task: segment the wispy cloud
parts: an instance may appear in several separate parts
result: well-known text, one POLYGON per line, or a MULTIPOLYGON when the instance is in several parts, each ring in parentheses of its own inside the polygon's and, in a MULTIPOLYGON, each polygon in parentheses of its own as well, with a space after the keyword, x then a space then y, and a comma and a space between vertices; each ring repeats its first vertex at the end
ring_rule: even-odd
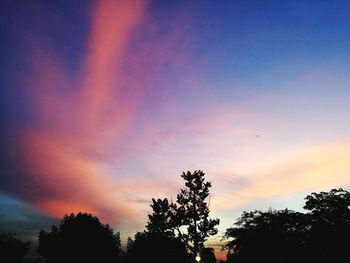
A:
MULTIPOLYGON (((350 167, 350 143, 348 138, 344 138, 329 142, 298 148, 284 154, 276 156, 271 156, 269 161, 263 164, 256 166, 251 169, 248 183, 237 182, 235 189, 222 195, 218 194, 213 201, 213 206, 216 211, 225 210, 231 210, 243 206, 247 204, 256 202, 260 199, 268 199, 282 197, 286 195, 293 194, 300 192, 308 192, 322 190, 328 190, 335 187, 345 186, 350 184, 349 176, 348 172, 350 167)), ((220 178, 217 179, 226 181, 226 177, 220 178)))

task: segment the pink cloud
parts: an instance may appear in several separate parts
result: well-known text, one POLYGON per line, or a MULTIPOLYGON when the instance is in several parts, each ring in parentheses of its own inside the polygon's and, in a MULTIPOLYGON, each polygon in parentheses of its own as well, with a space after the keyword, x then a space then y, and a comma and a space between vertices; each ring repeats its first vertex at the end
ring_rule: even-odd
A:
POLYGON ((146 16, 146 5, 144 1, 98 1, 92 12, 91 34, 88 40, 86 53, 81 66, 75 75, 65 71, 64 64, 54 50, 42 45, 38 39, 32 41, 31 51, 28 55, 35 63, 26 77, 25 85, 35 106, 35 112, 38 122, 20 132, 16 147, 18 160, 21 164, 23 183, 19 182, 13 190, 16 194, 34 204, 42 213, 59 218, 65 213, 84 211, 92 212, 114 223, 130 220, 145 204, 156 193, 176 192, 172 180, 153 182, 141 175, 131 178, 119 170, 120 162, 154 149, 154 143, 161 139, 157 129, 153 130, 153 126, 160 125, 149 113, 142 111, 146 101, 154 104, 156 110, 167 109, 166 114, 171 119, 181 118, 183 113, 169 95, 177 93, 172 86, 165 86, 161 91, 161 99, 168 98, 168 101, 151 100, 160 89, 147 88, 154 84, 164 63, 169 63, 179 71, 188 62, 184 51, 181 56, 175 51, 178 45, 179 35, 183 35, 182 26, 184 22, 180 20, 170 23, 168 33, 157 39, 160 27, 150 16, 146 16), (130 42, 141 23, 146 23, 146 33, 151 35, 149 41, 138 49, 130 49, 130 42), (141 135, 134 132, 138 128, 143 128, 145 133, 141 135))
POLYGON ((106 122, 112 123, 114 127, 119 126, 124 126, 130 117, 128 114, 133 113, 136 98, 130 97, 125 98, 124 92, 121 88, 118 80, 122 78, 121 71, 122 58, 129 40, 133 28, 142 17, 145 1, 105 1, 98 2, 93 15, 92 31, 88 46, 88 52, 85 63, 86 67, 83 72, 86 75, 81 85, 84 89, 82 93, 82 101, 78 104, 84 106, 84 117, 87 124, 87 129, 96 129, 96 126, 105 128, 106 122), (109 109, 111 103, 118 105, 112 108, 113 113, 106 118, 106 113, 109 109), (122 107, 129 106, 128 110, 122 107), (128 103, 123 102, 126 98, 128 103))
POLYGON ((137 98, 133 96, 123 97, 123 91, 118 85, 118 78, 122 77, 120 71, 121 62, 130 34, 141 19, 145 5, 144 1, 98 1, 92 13, 92 28, 85 61, 79 71, 84 77, 78 75, 75 80, 69 79, 54 51, 44 48, 37 42, 33 41, 34 46, 30 55, 35 63, 25 83, 35 105, 38 122, 22 131, 17 141, 17 153, 25 183, 18 182, 15 191, 18 195, 34 203, 40 211, 51 216, 60 217, 65 213, 84 211, 88 211, 96 213, 102 217, 111 219, 115 222, 133 215, 132 211, 119 200, 111 198, 119 188, 112 188, 104 177, 103 169, 101 164, 107 161, 109 157, 104 153, 105 139, 117 138, 132 119, 132 115, 137 104, 137 98))

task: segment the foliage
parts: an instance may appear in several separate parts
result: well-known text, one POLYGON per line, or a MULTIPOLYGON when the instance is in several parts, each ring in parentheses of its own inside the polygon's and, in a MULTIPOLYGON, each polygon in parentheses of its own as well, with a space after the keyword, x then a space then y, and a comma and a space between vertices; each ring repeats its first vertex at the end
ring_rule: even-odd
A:
POLYGON ((265 262, 342 262, 346 255, 347 249, 345 240, 350 237, 350 193, 341 189, 334 189, 329 192, 313 193, 307 196, 304 208, 311 211, 308 213, 299 213, 287 209, 278 211, 260 212, 262 211, 244 212, 242 215, 235 223, 234 227, 228 228, 225 233, 225 238, 230 239, 225 246, 229 251, 227 262, 234 262, 241 263, 258 261, 265 262))
POLYGON ((55 262, 113 262, 117 261, 121 251, 121 249, 119 233, 114 234, 114 231, 107 225, 101 224, 98 218, 86 213, 80 213, 76 214, 66 215, 58 226, 52 226, 51 231, 47 232, 42 230, 39 234, 39 240, 38 253, 46 259, 48 263, 55 262))
POLYGON ((22 258, 28 253, 30 242, 24 242, 21 240, 17 238, 15 233, 4 233, 0 234, 0 258, 1 262, 5 262, 12 263, 22 262, 22 258))
POLYGON ((304 208, 305 209, 310 211, 313 216, 319 220, 321 219, 323 223, 331 225, 340 224, 344 223, 349 224, 350 222, 350 193, 342 188, 337 189, 333 189, 329 192, 312 193, 305 198, 306 202, 304 208))
POLYGON ((348 191, 341 189, 334 189, 329 192, 312 193, 305 198, 306 201, 304 209, 309 210, 308 216, 310 217, 309 246, 310 251, 315 255, 315 259, 319 261, 332 262, 344 262, 344 258, 348 257, 348 247, 350 235, 350 194, 348 191))
POLYGON ((145 231, 136 233, 134 239, 128 239, 127 252, 127 263, 147 262, 158 263, 164 262, 173 263, 184 262, 182 263, 191 262, 187 252, 185 244, 181 242, 178 238, 154 232, 150 233, 145 231))
POLYGON ((214 253, 214 249, 209 247, 206 247, 202 249, 200 253, 201 261, 203 263, 216 263, 216 258, 214 253))
POLYGON ((149 215, 148 216, 149 220, 147 223, 146 228, 148 232, 158 234, 164 234, 170 237, 174 236, 173 226, 174 228, 174 205, 171 203, 169 203, 168 199, 158 199, 156 200, 152 198, 152 204, 150 205, 153 211, 153 213, 149 215))
POLYGON ((178 208, 177 209, 181 224, 182 225, 187 226, 187 240, 193 244, 193 249, 190 245, 190 249, 195 255, 203 248, 203 244, 209 236, 217 234, 218 231, 216 227, 219 223, 219 219, 209 219, 209 213, 210 211, 206 200, 209 195, 209 189, 211 186, 211 182, 205 182, 204 173, 199 170, 192 173, 189 171, 180 175, 185 181, 185 188, 181 189, 177 197, 178 208))
POLYGON ((153 213, 149 217, 149 221, 147 224, 147 230, 151 232, 163 233, 171 237, 176 235, 187 247, 194 256, 204 248, 204 243, 209 236, 217 234, 217 229, 216 227, 219 223, 219 219, 209 219, 209 207, 206 201, 209 195, 209 189, 211 186, 211 182, 205 181, 205 174, 199 170, 195 170, 193 173, 189 172, 183 172, 181 176, 185 181, 185 187, 178 193, 176 203, 169 202, 167 198, 158 200, 152 199, 152 205, 153 213))
POLYGON ((303 251, 303 240, 305 237, 305 229, 306 224, 303 220, 302 214, 286 209, 287 210, 263 212, 259 211, 248 212, 244 212, 241 217, 236 223, 234 227, 227 229, 225 235, 226 238, 234 238, 225 245, 231 252, 228 262, 249 262, 260 261, 279 262, 300 261, 301 254, 303 251))

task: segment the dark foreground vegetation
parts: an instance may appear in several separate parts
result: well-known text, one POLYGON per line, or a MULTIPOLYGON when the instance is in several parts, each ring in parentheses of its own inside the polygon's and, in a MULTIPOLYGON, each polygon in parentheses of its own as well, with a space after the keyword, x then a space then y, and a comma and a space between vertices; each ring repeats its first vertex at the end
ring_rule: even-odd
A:
POLYGON ((225 239, 232 239, 224 245, 229 249, 228 262, 242 263, 249 262, 322 262, 327 263, 350 262, 349 252, 350 236, 350 193, 342 189, 334 189, 329 192, 313 193, 305 198, 305 202, 304 209, 310 211, 307 213, 301 213, 292 211, 287 209, 276 211, 269 210, 268 212, 255 211, 251 212, 244 212, 232 228, 227 229, 225 235, 225 239))
MULTIPOLYGON (((218 219, 209 219, 209 209, 207 201, 212 183, 205 181, 203 171, 185 172, 181 176, 185 181, 185 187, 179 191, 175 203, 166 199, 152 199, 151 207, 153 211, 148 217, 148 221, 143 232, 137 232, 133 238, 128 238, 126 248, 122 250, 119 232, 115 232, 109 225, 102 224, 97 217, 86 213, 73 214, 64 216, 59 225, 52 227, 50 231, 40 231, 37 251, 40 256, 37 262, 58 263, 78 263, 107 262, 136 263, 145 262, 192 263, 197 261, 205 263, 216 263, 214 249, 203 246, 208 237, 217 234, 218 219)), ((269 262, 273 263, 312 262, 330 263, 349 262, 350 226, 350 192, 341 189, 334 189, 329 192, 313 193, 307 196, 304 208, 306 213, 296 212, 288 209, 282 210, 276 210, 244 212, 232 227, 226 230, 223 241, 223 248, 228 249, 227 262, 232 263, 269 262)), ((29 242, 23 242, 11 234, 0 234, 0 248, 1 262, 22 262, 29 248, 29 242)))

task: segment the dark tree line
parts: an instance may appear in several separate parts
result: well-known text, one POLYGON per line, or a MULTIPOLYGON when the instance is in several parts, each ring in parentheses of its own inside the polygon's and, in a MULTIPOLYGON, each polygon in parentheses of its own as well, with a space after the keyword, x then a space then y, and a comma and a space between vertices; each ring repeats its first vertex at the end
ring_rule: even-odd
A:
POLYGON ((10 263, 18 263, 22 262, 23 257, 28 253, 30 242, 24 242, 21 240, 17 238, 15 233, 2 233, 4 234, 0 234, 0 261, 10 263))
MULTIPOLYGON (((37 252, 46 263, 82 263, 103 262, 138 263, 143 262, 192 263, 198 261, 205 263, 212 263, 217 262, 212 248, 203 246, 208 237, 217 233, 216 227, 219 223, 218 219, 209 218, 209 209, 208 200, 211 183, 206 181, 202 171, 185 172, 181 176, 185 182, 185 187, 179 191, 175 203, 166 199, 152 199, 151 207, 153 212, 148 215, 148 221, 143 232, 137 232, 133 238, 128 238, 126 249, 122 250, 119 232, 115 232, 108 224, 102 224, 97 217, 86 213, 66 215, 57 226, 53 226, 49 231, 40 231, 37 252)), ((307 196, 304 208, 306 213, 296 212, 288 209, 278 210, 244 212, 232 227, 227 229, 224 236, 225 242, 224 248, 228 249, 227 262, 232 263, 271 262, 271 263, 312 262, 330 263, 347 262, 350 232, 350 192, 341 189, 334 189, 329 192, 313 193, 307 196)), ((0 234, 0 262, 19 263, 29 250, 29 243, 16 238, 15 234, 0 234)))
POLYGON ((334 189, 329 192, 313 193, 305 198, 306 202, 303 208, 309 212, 305 213, 296 212, 286 209, 284 210, 263 212, 259 211, 248 212, 244 212, 232 228, 227 229, 225 235, 225 239, 232 239, 224 245, 230 250, 227 261, 231 263, 260 262, 320 262, 329 263, 346 262, 349 260, 350 228, 350 192, 341 189, 334 189))
POLYGON ((151 204, 152 214, 148 215, 148 221, 144 231, 136 233, 134 237, 128 239, 126 251, 122 251, 119 232, 115 232, 109 225, 102 224, 97 217, 86 213, 73 214, 64 216, 58 226, 52 226, 50 231, 39 231, 39 245, 37 249, 38 254, 48 263, 62 263, 123 262, 127 263, 152 262, 174 262, 193 263, 196 257, 202 257, 201 262, 211 263, 215 262, 215 256, 212 249, 204 247, 204 243, 208 237, 217 233, 216 227, 219 223, 219 219, 209 219, 209 207, 207 203, 211 183, 206 181, 203 172, 199 170, 192 173, 188 171, 180 176, 185 180, 185 187, 178 192, 176 202, 170 201, 166 198, 157 200, 153 199, 151 204))

